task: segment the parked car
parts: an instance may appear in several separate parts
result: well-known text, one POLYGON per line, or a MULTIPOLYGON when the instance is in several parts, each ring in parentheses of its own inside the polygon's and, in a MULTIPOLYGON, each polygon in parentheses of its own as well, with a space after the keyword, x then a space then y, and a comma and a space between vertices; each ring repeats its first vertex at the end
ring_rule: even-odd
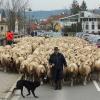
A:
POLYGON ((89 36, 92 34, 88 34, 86 33, 82 35, 82 38, 85 40, 89 41, 89 36))
POLYGON ((100 48, 100 39, 98 39, 96 43, 97 47, 100 48))
POLYGON ((87 33, 82 32, 78 32, 77 34, 76 32, 76 37, 82 38, 83 35, 87 33))
POLYGON ((76 33, 76 36, 84 39, 88 41, 89 43, 94 44, 99 48, 100 48, 100 35, 88 34, 83 32, 80 32, 76 33))
POLYGON ((93 44, 95 44, 99 49, 100 47, 100 35, 95 35, 91 34, 88 38, 88 41, 93 44))

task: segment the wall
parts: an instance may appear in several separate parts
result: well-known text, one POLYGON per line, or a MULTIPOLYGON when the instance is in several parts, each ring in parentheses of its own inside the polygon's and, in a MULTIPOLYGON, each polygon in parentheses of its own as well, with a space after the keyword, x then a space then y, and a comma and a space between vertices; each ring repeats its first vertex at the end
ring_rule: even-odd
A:
POLYGON ((98 29, 98 21, 93 22, 91 21, 92 22, 89 21, 87 22, 82 22, 83 33, 84 32, 88 33, 86 32, 91 33, 98 33, 99 30, 100 32, 100 29, 98 29), (92 29, 92 23, 94 23, 94 29, 92 29), (87 29, 86 30, 86 26, 88 23, 89 28, 87 29))
POLYGON ((5 34, 8 30, 8 26, 5 24, 0 24, 0 35, 5 35, 5 34))

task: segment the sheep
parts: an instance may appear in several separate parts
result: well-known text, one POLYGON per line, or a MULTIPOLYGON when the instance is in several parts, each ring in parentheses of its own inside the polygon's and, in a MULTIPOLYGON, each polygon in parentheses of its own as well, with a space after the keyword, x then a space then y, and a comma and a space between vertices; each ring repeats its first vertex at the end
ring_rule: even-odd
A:
POLYGON ((83 77, 83 84, 86 84, 87 78, 90 74, 90 73, 95 71, 99 72, 99 65, 100 52, 99 54, 100 49, 95 46, 90 44, 86 41, 82 39, 75 37, 68 37, 54 38, 34 37, 25 37, 17 40, 16 39, 17 43, 12 46, 13 47, 6 45, 8 46, 3 47, 2 45, 0 48, 0 58, 1 68, 3 65, 3 69, 6 69, 6 71, 13 71, 21 72, 25 75, 23 76, 27 76, 25 79, 29 78, 31 75, 32 74, 35 80, 37 78, 35 77, 41 78, 41 74, 46 74, 51 80, 51 68, 52 67, 48 66, 48 60, 50 56, 53 52, 53 48, 56 46, 58 46, 60 50, 65 56, 68 66, 67 68, 64 68, 64 77, 69 79, 71 81, 71 85, 73 85, 73 82, 79 79, 80 78, 76 75, 79 74, 83 77), (70 77, 66 77, 66 73, 67 74, 70 73, 70 77), (10 62, 14 62, 12 63, 10 65, 10 62), (11 67, 14 66, 13 68, 11 67), (36 77, 35 75, 36 73, 36 77), (14 67, 14 70, 13 69, 14 67))
POLYGON ((99 59, 95 61, 94 64, 94 70, 97 74, 97 81, 100 81, 100 77, 99 79, 100 75, 100 59, 99 59))
POLYGON ((91 69, 89 65, 86 63, 82 64, 81 64, 79 68, 79 73, 81 76, 82 81, 83 79, 83 85, 86 85, 87 79, 90 73, 91 73, 91 69))
POLYGON ((73 83, 76 78, 78 72, 78 68, 77 64, 73 63, 69 64, 67 68, 63 69, 67 72, 64 72, 66 76, 65 79, 66 77, 68 81, 69 80, 71 82, 71 86, 73 86, 73 83))

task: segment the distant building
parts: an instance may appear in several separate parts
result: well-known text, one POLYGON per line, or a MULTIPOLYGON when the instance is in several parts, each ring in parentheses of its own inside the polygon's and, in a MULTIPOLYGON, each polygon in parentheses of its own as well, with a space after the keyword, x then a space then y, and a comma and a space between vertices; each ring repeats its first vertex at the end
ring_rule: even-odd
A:
POLYGON ((0 35, 5 35, 5 34, 8 30, 8 25, 6 19, 6 15, 4 10, 0 10, 0 35))
POLYGON ((7 23, 3 22, 0 22, 0 35, 6 35, 4 34, 8 31, 8 27, 7 23))
POLYGON ((59 23, 59 19, 64 17, 66 15, 60 14, 62 15, 55 15, 51 16, 44 20, 41 20, 40 24, 40 28, 46 30, 50 30, 60 32, 61 30, 62 29, 60 24, 59 23))
POLYGON ((81 11, 80 13, 73 15, 61 18, 59 19, 61 20, 59 20, 62 25, 65 26, 72 26, 70 25, 75 24, 79 22, 80 22, 82 26, 82 31, 86 33, 91 33, 100 34, 100 15, 96 14, 92 12, 86 11, 81 11))

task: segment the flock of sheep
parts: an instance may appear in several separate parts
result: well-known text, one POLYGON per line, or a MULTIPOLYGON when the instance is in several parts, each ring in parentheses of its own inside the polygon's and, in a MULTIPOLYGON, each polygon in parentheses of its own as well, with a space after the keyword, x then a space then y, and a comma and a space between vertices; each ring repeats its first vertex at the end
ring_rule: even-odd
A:
POLYGON ((56 46, 59 48, 61 53, 63 53, 66 59, 67 63, 67 67, 65 67, 63 71, 64 77, 64 81, 68 81, 71 83, 71 87, 72 86, 74 82, 82 82, 85 86, 86 84, 86 83, 92 79, 92 75, 96 72, 97 79, 99 80, 100 62, 100 48, 98 48, 94 45, 90 44, 86 41, 77 37, 64 37, 56 38, 50 37, 52 38, 38 37, 23 37, 25 38, 16 39, 16 41, 17 43, 12 46, 13 47, 7 45, 5 46, 0 46, 0 69, 1 69, 8 72, 18 72, 23 74, 23 78, 31 80, 35 80, 38 79, 42 81, 47 80, 47 79, 52 80, 51 77, 52 77, 51 72, 51 66, 48 64, 48 60, 50 56, 53 52, 54 47, 56 46))

